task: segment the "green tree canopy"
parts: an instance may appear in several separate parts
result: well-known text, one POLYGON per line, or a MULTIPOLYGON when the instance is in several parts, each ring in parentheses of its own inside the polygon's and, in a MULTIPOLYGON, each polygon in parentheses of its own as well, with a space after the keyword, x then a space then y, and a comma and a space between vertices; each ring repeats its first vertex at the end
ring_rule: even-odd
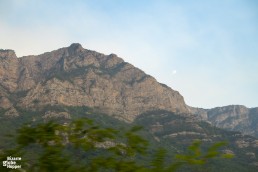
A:
MULTIPOLYGON (((147 152, 148 146, 148 142, 137 134, 141 127, 133 127, 129 130, 124 132, 109 128, 102 128, 94 124, 91 120, 83 118, 84 119, 75 120, 69 123, 61 124, 54 122, 49 122, 35 125, 31 124, 25 125, 18 130, 16 139, 17 145, 15 148, 1 152, 0 160, 4 161, 7 156, 22 157, 21 165, 23 170, 30 171, 63 171, 88 171, 92 172, 103 171, 130 172, 143 172, 147 171, 160 172, 169 172, 177 170, 180 166, 187 165, 204 165, 209 159, 217 157, 224 158, 231 158, 233 155, 223 154, 217 150, 226 144, 223 142, 217 143, 211 146, 206 152, 202 152, 200 147, 202 142, 195 140, 189 148, 189 154, 184 154, 176 155, 175 160, 167 163, 166 150, 162 149, 157 149, 154 157, 147 152), (143 163, 137 160, 142 157, 147 157, 152 156, 150 162, 143 163)), ((0 171, 7 171, 9 170, 1 165, 0 171)))

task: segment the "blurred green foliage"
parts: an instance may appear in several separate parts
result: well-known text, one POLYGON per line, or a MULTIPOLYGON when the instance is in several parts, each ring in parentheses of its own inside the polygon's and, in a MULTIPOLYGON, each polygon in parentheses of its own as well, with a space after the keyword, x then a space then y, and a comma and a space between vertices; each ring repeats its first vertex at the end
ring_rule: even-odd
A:
MULTIPOLYGON (((160 172, 170 172, 178 170, 181 166, 203 165, 213 158, 232 158, 231 154, 223 154, 218 150, 226 144, 223 141, 215 144, 208 148, 206 152, 202 152, 201 147, 201 141, 194 141, 188 149, 190 151, 186 154, 178 154, 173 160, 168 160, 167 151, 163 149, 154 150, 154 155, 148 154, 148 142, 137 133, 142 129, 138 126, 133 127, 127 131, 121 131, 111 128, 105 128, 95 125, 93 121, 85 118, 81 118, 68 123, 59 123, 50 121, 45 123, 35 124, 26 124, 18 130, 16 139, 17 147, 1 152, 0 160, 5 161, 7 156, 22 157, 21 165, 23 170, 30 171, 84 171, 96 172, 99 171, 134 172, 143 172, 147 171, 160 172), (145 157, 152 160, 143 162, 138 160, 145 157)), ((6 168, 1 166, 0 171, 9 171, 6 168)))

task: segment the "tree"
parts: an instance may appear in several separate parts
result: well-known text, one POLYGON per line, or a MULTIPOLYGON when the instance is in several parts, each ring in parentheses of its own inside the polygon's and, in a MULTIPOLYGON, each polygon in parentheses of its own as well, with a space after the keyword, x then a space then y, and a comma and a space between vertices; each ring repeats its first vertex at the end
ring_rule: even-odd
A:
MULTIPOLYGON (((3 161, 8 156, 19 156, 23 158, 22 165, 22 169, 29 171, 88 171, 93 172, 98 171, 137 172, 154 171, 165 172, 177 170, 180 166, 187 165, 200 165, 204 164, 210 159, 215 157, 230 158, 231 155, 222 154, 217 150, 221 147, 225 145, 225 143, 217 143, 211 146, 206 153, 202 153, 200 148, 201 142, 196 140, 189 148, 189 154, 176 155, 176 161, 170 163, 166 163, 166 150, 162 149, 157 150, 151 162, 147 162, 143 164, 137 161, 140 157, 151 156, 147 154, 148 142, 137 134, 141 127, 133 127, 128 131, 124 132, 120 132, 111 128, 102 128, 94 124, 91 120, 83 118, 84 119, 75 120, 67 124, 61 124, 54 122, 50 122, 34 125, 28 124, 19 129, 17 137, 16 136, 17 147, 1 153, 0 159, 3 161)), ((7 169, 1 166, 5 171, 9 169, 7 169)))

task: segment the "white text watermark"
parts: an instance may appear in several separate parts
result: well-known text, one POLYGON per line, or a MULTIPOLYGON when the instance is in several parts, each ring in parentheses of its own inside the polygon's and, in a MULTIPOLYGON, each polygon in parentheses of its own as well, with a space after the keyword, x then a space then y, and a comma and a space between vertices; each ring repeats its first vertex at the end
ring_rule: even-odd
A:
POLYGON ((8 156, 4 162, 3 160, 3 166, 10 169, 20 169, 21 167, 21 165, 19 165, 19 161, 21 161, 21 157, 16 157, 8 156))

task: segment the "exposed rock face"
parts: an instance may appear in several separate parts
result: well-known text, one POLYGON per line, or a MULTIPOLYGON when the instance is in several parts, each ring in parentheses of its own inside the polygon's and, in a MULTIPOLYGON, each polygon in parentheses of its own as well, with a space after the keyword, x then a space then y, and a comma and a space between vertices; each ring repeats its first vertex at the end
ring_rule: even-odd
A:
POLYGON ((11 107, 11 108, 7 110, 4 114, 6 116, 11 117, 15 117, 19 116, 19 114, 15 108, 11 107))
POLYGON ((17 89, 17 85, 16 83, 18 75, 18 66, 19 64, 15 54, 13 50, 4 50, 0 49, 0 85, 1 89, 4 89, 8 91, 13 91, 17 89))
POLYGON ((57 112, 47 111, 43 117, 43 119, 54 118, 61 118, 70 119, 71 118, 69 113, 65 112, 57 112))
POLYGON ((0 55, 0 92, 2 95, 2 104, 0 100, 0 107, 3 108, 13 105, 24 108, 39 108, 48 105, 87 106, 97 108, 111 115, 115 114, 117 118, 122 119, 129 122, 133 121, 136 116, 148 110, 161 109, 173 112, 188 113, 188 109, 183 98, 179 93, 164 85, 159 83, 152 77, 130 64, 125 62, 114 54, 106 55, 85 49, 79 44, 73 44, 69 47, 63 48, 36 56, 27 56, 20 58, 16 58, 15 53, 10 50, 1 50, 0 55), (8 104, 8 97, 16 97, 8 104))
POLYGON ((239 105, 230 105, 230 106, 211 108, 213 109, 207 109, 195 108, 189 107, 189 110, 193 113, 197 115, 200 119, 207 121, 218 127, 227 129, 231 130, 240 131, 244 134, 246 134, 258 137, 258 108, 246 108, 245 106, 239 105))
POLYGON ((200 108, 190 107, 192 106, 187 106, 189 111, 193 114, 197 116, 196 117, 200 120, 203 120, 208 121, 208 118, 207 109, 200 108))
POLYGON ((0 102, 1 108, 6 109, 11 108, 13 106, 11 102, 10 103, 9 99, 3 96, 0 98, 0 102))
POLYGON ((17 58, 15 52, 12 50, 7 50, 9 49, 6 50, 0 49, 0 58, 3 58, 1 59, 6 58, 4 59, 9 58, 17 58))

